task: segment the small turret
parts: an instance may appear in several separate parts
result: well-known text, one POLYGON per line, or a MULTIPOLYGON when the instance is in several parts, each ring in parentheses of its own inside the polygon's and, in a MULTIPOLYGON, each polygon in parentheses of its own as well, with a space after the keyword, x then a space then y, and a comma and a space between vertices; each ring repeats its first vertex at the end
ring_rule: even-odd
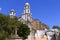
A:
POLYGON ((13 8, 10 12, 10 18, 14 18, 15 16, 15 12, 13 8))
POLYGON ((30 4, 29 3, 25 3, 24 9, 24 13, 30 13, 30 4))

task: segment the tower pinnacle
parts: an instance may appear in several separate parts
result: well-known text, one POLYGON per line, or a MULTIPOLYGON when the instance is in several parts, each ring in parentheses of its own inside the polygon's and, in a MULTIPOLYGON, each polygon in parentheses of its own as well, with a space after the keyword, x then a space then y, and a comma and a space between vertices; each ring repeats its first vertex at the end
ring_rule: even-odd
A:
POLYGON ((30 13, 30 5, 27 1, 27 3, 25 3, 24 10, 24 15, 26 13, 30 13))
POLYGON ((25 4, 26 5, 30 5, 27 1, 25 4))
POLYGON ((10 12, 10 18, 16 17, 15 16, 15 12, 13 8, 10 12))

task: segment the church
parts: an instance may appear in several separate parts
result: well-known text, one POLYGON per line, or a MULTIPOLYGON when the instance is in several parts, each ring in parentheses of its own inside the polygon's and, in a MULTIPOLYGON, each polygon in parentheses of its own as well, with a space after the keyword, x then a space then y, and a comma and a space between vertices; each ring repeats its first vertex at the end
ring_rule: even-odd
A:
MULTIPOLYGON (((23 24, 27 24, 30 29, 30 36, 29 34, 28 39, 25 40, 47 40, 47 39, 50 40, 51 39, 50 34, 54 35, 52 34, 56 31, 54 30, 56 29, 50 30, 48 26, 40 21, 36 19, 33 19, 30 9, 31 9, 30 6, 30 4, 29 3, 25 3, 24 8, 24 10, 20 17, 19 16, 18 21, 22 22, 23 24), (40 36, 44 36, 45 37, 40 37, 40 36), (53 32, 52 33, 53 30, 55 31, 53 32), (47 35, 47 36, 46 37, 46 35, 47 35), (42 38, 43 39, 41 39, 41 38, 42 38)), ((15 17, 16 14, 13 8, 10 12, 10 16, 11 18, 15 17)))
POLYGON ((28 25, 30 29, 37 30, 44 30, 45 28, 49 29, 49 27, 47 25, 36 19, 33 19, 30 9, 30 4, 29 3, 25 3, 24 7, 24 11, 18 20, 19 21, 23 22, 23 23, 28 25))
MULTIPOLYGON (((36 30, 40 30, 49 29, 49 27, 47 25, 36 19, 33 19, 32 16, 30 9, 30 4, 29 3, 25 3, 24 7, 24 11, 19 18, 18 21, 23 22, 21 23, 27 24, 30 29, 30 32, 31 30, 29 37, 28 35, 28 40, 34 40, 35 38, 35 34, 36 30)), ((11 18, 15 17, 16 14, 13 8, 10 12, 10 16, 11 18)))
POLYGON ((28 35, 28 40, 36 40, 34 39, 35 37, 35 31, 38 30, 44 30, 45 28, 48 29, 48 26, 42 23, 38 20, 33 19, 32 16, 30 9, 30 4, 29 3, 25 3, 24 8, 24 12, 23 13, 18 20, 19 21, 20 21, 25 24, 27 24, 30 29, 30 32, 31 30, 29 37, 28 35))

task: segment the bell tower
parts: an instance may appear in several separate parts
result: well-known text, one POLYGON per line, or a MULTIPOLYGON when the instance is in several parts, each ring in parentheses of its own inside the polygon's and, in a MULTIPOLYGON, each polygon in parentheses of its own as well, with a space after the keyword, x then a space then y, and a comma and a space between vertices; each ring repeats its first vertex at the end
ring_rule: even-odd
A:
POLYGON ((25 3, 24 9, 24 13, 30 13, 30 7, 29 3, 25 3))
POLYGON ((15 12, 13 8, 10 12, 10 18, 14 18, 15 16, 15 12))
POLYGON ((23 13, 21 17, 27 22, 27 23, 32 21, 32 16, 30 10, 30 4, 29 3, 25 3, 23 13))
POLYGON ((30 29, 30 35, 28 36, 28 40, 33 40, 34 39, 34 35, 32 34, 34 34, 32 28, 32 23, 31 25, 32 21, 32 15, 30 11, 31 11, 30 8, 30 4, 29 3, 25 3, 23 13, 20 18, 21 19, 19 19, 22 23, 27 24, 30 29))

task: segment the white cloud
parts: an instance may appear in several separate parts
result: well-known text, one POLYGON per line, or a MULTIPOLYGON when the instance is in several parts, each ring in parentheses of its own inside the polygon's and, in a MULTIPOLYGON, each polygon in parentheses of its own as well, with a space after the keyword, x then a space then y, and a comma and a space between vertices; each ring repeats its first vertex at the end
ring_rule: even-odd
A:
POLYGON ((0 8, 0 12, 2 9, 3 8, 0 8))

